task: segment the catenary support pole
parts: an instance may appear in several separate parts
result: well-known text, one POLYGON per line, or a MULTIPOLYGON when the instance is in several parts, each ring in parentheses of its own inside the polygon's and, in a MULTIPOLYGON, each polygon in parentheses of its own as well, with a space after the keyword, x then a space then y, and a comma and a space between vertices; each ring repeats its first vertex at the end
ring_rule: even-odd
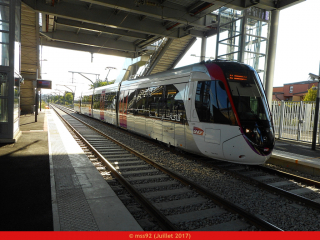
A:
POLYGON ((270 32, 268 50, 267 68, 266 75, 266 79, 265 90, 266 94, 269 104, 269 105, 271 109, 272 97, 273 89, 274 71, 275 67, 276 51, 277 44, 278 28, 280 10, 273 10, 271 14, 271 19, 270 32))

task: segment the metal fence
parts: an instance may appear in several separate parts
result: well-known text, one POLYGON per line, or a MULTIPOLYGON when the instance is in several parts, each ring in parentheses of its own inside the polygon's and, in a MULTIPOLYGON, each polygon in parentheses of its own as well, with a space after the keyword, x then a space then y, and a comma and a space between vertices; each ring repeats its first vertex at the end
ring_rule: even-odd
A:
MULTIPOLYGON (((314 122, 315 108, 315 102, 304 102, 302 101, 296 102, 278 101, 274 101, 272 104, 272 113, 275 131, 276 138, 283 138, 306 142, 312 142, 314 122)), ((320 144, 320 136, 319 132, 320 124, 319 126, 320 119, 319 117, 317 136, 317 144, 320 144)))

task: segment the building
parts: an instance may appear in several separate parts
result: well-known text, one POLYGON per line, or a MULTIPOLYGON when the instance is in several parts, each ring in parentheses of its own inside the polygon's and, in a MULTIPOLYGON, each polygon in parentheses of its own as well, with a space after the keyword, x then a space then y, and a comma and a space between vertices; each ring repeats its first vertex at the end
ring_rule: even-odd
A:
POLYGON ((283 87, 273 87, 273 93, 272 100, 275 101, 282 101, 280 100, 289 101, 302 101, 304 97, 307 93, 310 88, 318 86, 318 82, 310 80, 308 81, 304 81, 292 83, 284 84, 283 87))

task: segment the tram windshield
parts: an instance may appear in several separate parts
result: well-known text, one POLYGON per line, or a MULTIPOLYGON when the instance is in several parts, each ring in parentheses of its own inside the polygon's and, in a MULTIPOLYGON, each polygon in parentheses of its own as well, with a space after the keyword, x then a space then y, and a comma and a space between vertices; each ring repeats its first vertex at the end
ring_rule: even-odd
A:
POLYGON ((227 73, 228 82, 229 82, 230 89, 237 112, 239 117, 241 121, 270 121, 270 117, 267 104, 266 98, 261 85, 260 81, 257 77, 253 71, 248 70, 246 73, 247 74, 231 72, 233 73, 227 73))

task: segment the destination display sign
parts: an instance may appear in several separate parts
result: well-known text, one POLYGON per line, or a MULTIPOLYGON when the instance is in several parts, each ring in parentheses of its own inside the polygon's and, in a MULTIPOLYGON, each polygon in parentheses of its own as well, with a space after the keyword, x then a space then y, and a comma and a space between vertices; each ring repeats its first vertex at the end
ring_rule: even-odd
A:
POLYGON ((52 89, 52 81, 48 80, 37 80, 37 88, 46 89, 52 89))

